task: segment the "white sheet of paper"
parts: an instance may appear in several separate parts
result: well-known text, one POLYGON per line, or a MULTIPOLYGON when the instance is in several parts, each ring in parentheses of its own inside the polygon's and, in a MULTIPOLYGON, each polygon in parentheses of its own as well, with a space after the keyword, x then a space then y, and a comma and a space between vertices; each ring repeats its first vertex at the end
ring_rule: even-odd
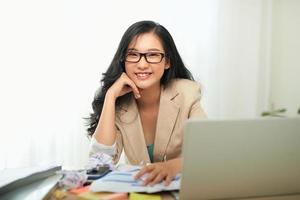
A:
POLYGON ((91 185, 90 190, 94 192, 144 192, 151 193, 163 191, 178 190, 179 190, 180 186, 180 175, 176 176, 177 177, 173 180, 169 186, 165 186, 163 182, 155 185, 153 186, 144 186, 143 187, 141 179, 140 181, 134 180, 134 176, 141 168, 141 166, 137 166, 123 165, 124 166, 119 166, 117 171, 114 171, 102 178, 94 181, 91 185))

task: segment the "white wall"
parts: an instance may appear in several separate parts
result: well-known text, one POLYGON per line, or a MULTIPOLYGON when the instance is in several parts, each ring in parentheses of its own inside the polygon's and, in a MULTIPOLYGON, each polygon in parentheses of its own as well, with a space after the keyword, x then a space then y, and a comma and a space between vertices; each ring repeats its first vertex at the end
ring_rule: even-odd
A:
POLYGON ((218 0, 190 0, 186 1, 174 0, 143 2, 136 0, 125 1, 119 0, 100 1, 96 0, 87 1, 81 0, 55 0, 51 1, 35 0, 22 1, 18 0, 2 0, 0 4, 0 120, 0 168, 22 166, 53 162, 61 163, 67 167, 83 167, 87 159, 88 145, 83 117, 86 117, 91 110, 91 104, 95 90, 99 85, 101 74, 105 72, 116 50, 122 35, 128 26, 137 21, 149 19, 157 21, 163 25, 170 31, 187 66, 204 85, 205 69, 210 66, 211 60, 210 56, 214 47, 212 43, 216 24, 218 0))
POLYGON ((214 110, 213 117, 226 118, 245 118, 254 117, 259 115, 258 103, 265 102, 266 98, 259 98, 261 82, 266 81, 261 79, 258 75, 260 70, 267 66, 261 64, 261 37, 263 18, 262 14, 264 10, 264 5, 261 1, 245 0, 241 1, 237 0, 228 0, 226 1, 220 1, 218 34, 217 57, 216 69, 214 76, 214 86, 208 89, 216 94, 209 99, 214 102, 209 106, 216 106, 214 110))
POLYGON ((114 0, 105 1, 93 0, 55 0, 51 1, 33 0, 24 1, 18 0, 1 0, 0 5, 0 158, 0 168, 32 165, 39 163, 59 162, 68 167, 83 167, 87 159, 88 149, 88 141, 85 135, 84 117, 90 112, 94 91, 98 87, 101 76, 109 64, 125 29, 134 22, 145 19, 155 20, 164 25, 171 33, 186 65, 203 85, 203 106, 210 118, 228 118, 255 117, 268 107, 268 102, 274 102, 276 107, 287 106, 290 112, 295 112, 299 104, 299 60, 300 45, 299 16, 298 11, 300 7, 298 0, 186 0, 154 0, 150 2, 114 0))
POLYGON ((297 111, 300 106, 300 11, 300 0, 273 0, 273 17, 272 44, 271 67, 271 80, 270 103, 274 104, 275 108, 287 108, 287 115, 291 116, 295 116, 297 111))

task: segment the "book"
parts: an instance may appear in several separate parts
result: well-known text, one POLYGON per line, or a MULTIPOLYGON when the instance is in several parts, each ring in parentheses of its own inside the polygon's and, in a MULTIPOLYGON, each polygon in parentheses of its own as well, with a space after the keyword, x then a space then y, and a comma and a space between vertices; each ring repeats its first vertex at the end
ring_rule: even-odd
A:
POLYGON ((35 167, 19 168, 9 169, 5 169, 0 171, 0 194, 3 194, 10 191, 15 189, 29 184, 39 180, 44 179, 50 176, 55 175, 56 171, 61 170, 61 166, 37 166, 35 167))

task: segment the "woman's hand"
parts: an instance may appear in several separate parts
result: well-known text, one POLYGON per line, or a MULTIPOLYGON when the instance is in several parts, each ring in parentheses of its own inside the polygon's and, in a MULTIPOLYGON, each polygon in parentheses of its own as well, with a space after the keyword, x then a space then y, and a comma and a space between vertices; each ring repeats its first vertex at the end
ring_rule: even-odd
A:
POLYGON ((137 179, 141 178, 144 174, 148 173, 148 175, 145 181, 144 180, 144 185, 148 185, 152 186, 155 184, 159 183, 164 180, 165 181, 165 185, 168 186, 174 178, 181 170, 181 158, 176 158, 178 159, 175 159, 164 162, 153 163, 144 167, 139 171, 135 177, 135 179, 137 179))
POLYGON ((138 89, 136 85, 134 83, 127 75, 127 74, 123 72, 117 81, 108 89, 107 93, 113 95, 115 99, 116 98, 122 96, 130 92, 134 92, 133 93, 135 97, 136 98, 140 98, 140 94, 138 89))

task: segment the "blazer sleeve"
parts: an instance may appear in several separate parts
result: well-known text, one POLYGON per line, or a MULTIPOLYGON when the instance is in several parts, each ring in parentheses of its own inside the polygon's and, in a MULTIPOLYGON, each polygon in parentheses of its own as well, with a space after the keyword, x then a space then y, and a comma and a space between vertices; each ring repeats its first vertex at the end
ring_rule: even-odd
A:
POLYGON ((115 164, 119 161, 123 148, 123 143, 121 133, 117 126, 116 128, 116 140, 114 144, 110 146, 111 145, 105 145, 100 143, 92 136, 90 147, 89 155, 91 156, 93 154, 98 152, 102 152, 111 156, 112 156, 113 160, 113 161, 115 164))
POLYGON ((112 156, 115 154, 115 149, 116 143, 114 143, 114 144, 110 146, 111 145, 105 145, 101 143, 100 143, 96 140, 94 136, 92 136, 90 144, 89 156, 98 152, 101 152, 109 155, 112 156))
POLYGON ((197 84, 196 88, 195 86, 195 91, 191 94, 193 94, 191 98, 192 99, 191 104, 189 115, 188 119, 189 118, 207 118, 206 114, 202 108, 200 101, 201 99, 201 90, 199 85, 197 84))

